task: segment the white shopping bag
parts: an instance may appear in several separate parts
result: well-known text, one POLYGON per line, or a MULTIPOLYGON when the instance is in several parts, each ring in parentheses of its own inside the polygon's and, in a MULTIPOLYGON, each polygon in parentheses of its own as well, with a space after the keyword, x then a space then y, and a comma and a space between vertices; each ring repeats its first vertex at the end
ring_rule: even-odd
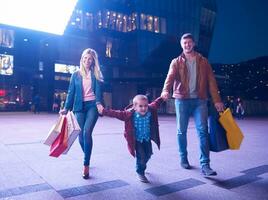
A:
POLYGON ((44 144, 48 145, 49 146, 53 145, 52 144, 58 136, 60 134, 64 119, 64 116, 61 115, 58 119, 56 123, 56 124, 53 125, 48 134, 44 142, 44 144))
POLYGON ((80 133, 81 131, 81 129, 77 121, 75 116, 74 116, 73 112, 68 112, 66 116, 67 120, 68 128, 68 145, 67 149, 63 152, 63 154, 67 154, 67 153, 74 142, 80 133))

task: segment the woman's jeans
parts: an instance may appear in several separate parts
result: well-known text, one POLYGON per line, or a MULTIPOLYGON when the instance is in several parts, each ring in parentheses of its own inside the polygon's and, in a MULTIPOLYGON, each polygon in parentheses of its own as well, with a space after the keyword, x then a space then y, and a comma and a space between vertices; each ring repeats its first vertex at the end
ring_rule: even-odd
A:
POLYGON ((144 174, 146 167, 146 165, 150 158, 152 154, 152 146, 151 141, 143 141, 142 143, 137 141, 136 141, 135 145, 136 153, 136 172, 141 175, 145 175, 144 174))
POLYGON ((87 102, 83 102, 83 110, 80 112, 75 112, 75 115, 77 119, 79 125, 81 129, 81 133, 79 135, 79 142, 82 149, 84 153, 84 166, 89 166, 93 143, 92 136, 93 129, 95 125, 98 118, 98 113, 95 101, 85 101, 87 102))
POLYGON ((199 140, 200 156, 200 165, 202 166, 210 163, 209 154, 209 140, 207 120, 208 118, 208 113, 207 100, 195 99, 175 99, 176 116, 177 120, 177 126, 178 134, 177 136, 179 148, 179 152, 182 162, 188 161, 187 156, 187 134, 186 136, 190 116, 193 115, 199 140))

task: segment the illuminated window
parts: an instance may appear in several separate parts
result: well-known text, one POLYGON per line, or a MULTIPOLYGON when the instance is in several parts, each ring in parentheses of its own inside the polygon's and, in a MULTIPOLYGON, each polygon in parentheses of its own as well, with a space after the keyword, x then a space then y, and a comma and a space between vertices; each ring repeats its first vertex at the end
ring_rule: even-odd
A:
POLYGON ((154 17, 154 31, 155 33, 159 33, 159 17, 154 17))
POLYGON ((109 29, 115 30, 116 28, 116 12, 111 12, 109 23, 109 29))
POLYGON ((123 32, 127 32, 128 18, 128 16, 126 15, 123 16, 122 25, 122 30, 123 32))
POLYGON ((0 54, 0 74, 3 75, 12 75, 13 73, 13 57, 12 55, 0 54))
POLYGON ((86 12, 85 17, 85 29, 91 31, 93 31, 93 14, 88 12, 86 12))
POLYGON ((98 28, 102 28, 102 15, 100 10, 97 14, 97 26, 98 28))
POLYGON ((149 31, 153 31, 153 17, 151 15, 147 15, 146 21, 147 25, 147 30, 149 31))
POLYGON ((70 24, 74 27, 79 29, 83 29, 83 14, 82 10, 76 9, 73 14, 72 17, 71 21, 70 19, 70 24))
POLYGON ((131 17, 131 21, 130 24, 131 30, 136 30, 138 26, 137 13, 132 13, 131 17))
POLYGON ((110 11, 104 11, 103 14, 103 27, 108 28, 109 21, 110 19, 110 11))
POLYGON ((0 46, 9 48, 13 48, 14 46, 14 31, 12 30, 4 29, 0 28, 0 46))
POLYGON ((54 79, 57 81, 70 81, 70 77, 63 76, 55 75, 54 79))
POLYGON ((146 20, 147 22, 146 15, 145 14, 141 13, 140 16, 140 29, 142 30, 146 30, 146 23, 147 25, 146 20))
POLYGON ((78 70, 79 68, 79 66, 71 65, 62 64, 58 63, 55 63, 54 68, 55 72, 60 73, 64 73, 71 74, 78 70))
POLYGON ((112 56, 112 52, 111 54, 112 48, 112 41, 111 40, 107 40, 106 45, 106 57, 107 57, 111 58, 112 56))
POLYGON ((116 30, 118 31, 122 31, 123 26, 122 22, 123 24, 123 15, 120 13, 118 13, 116 20, 116 30))

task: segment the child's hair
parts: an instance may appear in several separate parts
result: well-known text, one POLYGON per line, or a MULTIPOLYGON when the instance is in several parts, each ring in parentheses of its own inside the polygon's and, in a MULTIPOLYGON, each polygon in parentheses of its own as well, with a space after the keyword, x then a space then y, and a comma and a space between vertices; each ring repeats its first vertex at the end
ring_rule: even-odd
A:
POLYGON ((139 100, 144 100, 148 101, 148 99, 146 95, 138 94, 140 95, 136 95, 133 99, 133 105, 136 105, 137 104, 139 100))

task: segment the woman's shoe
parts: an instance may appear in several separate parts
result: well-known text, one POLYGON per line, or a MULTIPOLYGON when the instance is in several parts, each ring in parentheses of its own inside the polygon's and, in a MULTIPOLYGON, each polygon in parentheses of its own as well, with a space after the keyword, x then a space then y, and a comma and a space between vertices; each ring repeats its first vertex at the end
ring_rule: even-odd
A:
POLYGON ((89 179, 89 166, 84 166, 83 173, 82 177, 85 179, 89 179))
POLYGON ((82 175, 83 179, 89 179, 89 174, 84 174, 82 175))

